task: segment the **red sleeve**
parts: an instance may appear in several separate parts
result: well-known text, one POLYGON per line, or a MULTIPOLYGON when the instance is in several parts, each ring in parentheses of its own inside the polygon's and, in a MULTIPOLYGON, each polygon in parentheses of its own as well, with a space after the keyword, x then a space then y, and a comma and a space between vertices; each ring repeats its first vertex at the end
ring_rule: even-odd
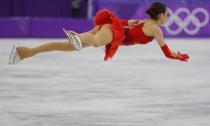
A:
POLYGON ((162 49, 162 50, 165 56, 172 59, 176 59, 171 53, 171 52, 167 45, 166 44, 160 48, 162 49))
POLYGON ((121 19, 120 22, 121 22, 123 26, 128 26, 128 20, 126 19, 121 19))

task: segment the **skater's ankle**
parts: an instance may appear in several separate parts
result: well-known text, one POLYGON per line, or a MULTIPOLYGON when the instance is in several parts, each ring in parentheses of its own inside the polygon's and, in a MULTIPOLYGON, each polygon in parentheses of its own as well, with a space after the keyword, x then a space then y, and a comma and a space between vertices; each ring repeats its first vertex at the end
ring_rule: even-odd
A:
POLYGON ((19 53, 19 57, 20 55, 21 60, 26 58, 34 56, 30 53, 30 49, 27 47, 18 47, 16 48, 18 55, 19 53))

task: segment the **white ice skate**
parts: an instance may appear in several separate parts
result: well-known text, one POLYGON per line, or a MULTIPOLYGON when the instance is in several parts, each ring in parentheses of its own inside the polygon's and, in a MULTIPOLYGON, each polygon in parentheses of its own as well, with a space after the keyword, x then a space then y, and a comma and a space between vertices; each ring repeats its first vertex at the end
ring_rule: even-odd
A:
POLYGON ((68 38, 71 44, 75 47, 77 51, 79 51, 83 48, 82 47, 81 41, 78 35, 78 33, 72 31, 68 31, 63 28, 63 30, 68 38))
POLYGON ((9 65, 14 65, 20 62, 21 60, 21 59, 16 49, 16 46, 13 46, 13 47, 10 54, 9 61, 9 65))

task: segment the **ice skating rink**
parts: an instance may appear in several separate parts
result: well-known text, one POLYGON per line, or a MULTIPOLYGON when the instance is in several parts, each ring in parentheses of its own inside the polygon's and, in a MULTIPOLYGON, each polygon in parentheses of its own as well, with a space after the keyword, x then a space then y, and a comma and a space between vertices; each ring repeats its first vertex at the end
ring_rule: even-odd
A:
POLYGON ((0 126, 210 126, 210 39, 166 39, 171 50, 189 53, 190 57, 190 61, 186 63, 185 62, 175 61, 165 58, 157 43, 153 42, 147 45, 142 45, 126 47, 121 47, 112 61, 106 62, 103 61, 103 48, 88 48, 84 49, 80 52, 71 52, 67 53, 55 52, 38 55, 30 59, 24 60, 20 64, 13 66, 7 65, 10 50, 14 44, 17 45, 36 46, 42 43, 53 41, 63 41, 66 39, 0 39, 0 126))

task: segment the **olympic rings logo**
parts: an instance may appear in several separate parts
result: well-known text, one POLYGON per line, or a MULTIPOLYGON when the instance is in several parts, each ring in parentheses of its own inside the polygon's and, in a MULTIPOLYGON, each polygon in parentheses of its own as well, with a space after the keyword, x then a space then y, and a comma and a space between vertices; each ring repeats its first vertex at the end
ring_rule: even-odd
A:
POLYGON ((169 16, 167 21, 163 26, 165 27, 166 31, 173 35, 176 35, 180 33, 184 30, 187 34, 192 35, 193 35, 199 32, 201 28, 207 25, 209 21, 209 16, 208 11, 203 8, 198 8, 194 9, 191 13, 189 9, 185 8, 181 7, 183 8, 178 8, 174 13, 173 11, 169 9, 169 16), (200 18, 196 16, 199 14, 203 14, 204 15, 204 19, 203 21, 199 19, 200 18), (169 27, 175 23, 178 27, 177 29, 172 29, 169 27), (186 14, 187 16, 183 18, 179 16, 181 15, 179 14, 186 14), (192 23, 194 27, 193 29, 189 29, 189 25, 191 24, 192 26, 192 23))

